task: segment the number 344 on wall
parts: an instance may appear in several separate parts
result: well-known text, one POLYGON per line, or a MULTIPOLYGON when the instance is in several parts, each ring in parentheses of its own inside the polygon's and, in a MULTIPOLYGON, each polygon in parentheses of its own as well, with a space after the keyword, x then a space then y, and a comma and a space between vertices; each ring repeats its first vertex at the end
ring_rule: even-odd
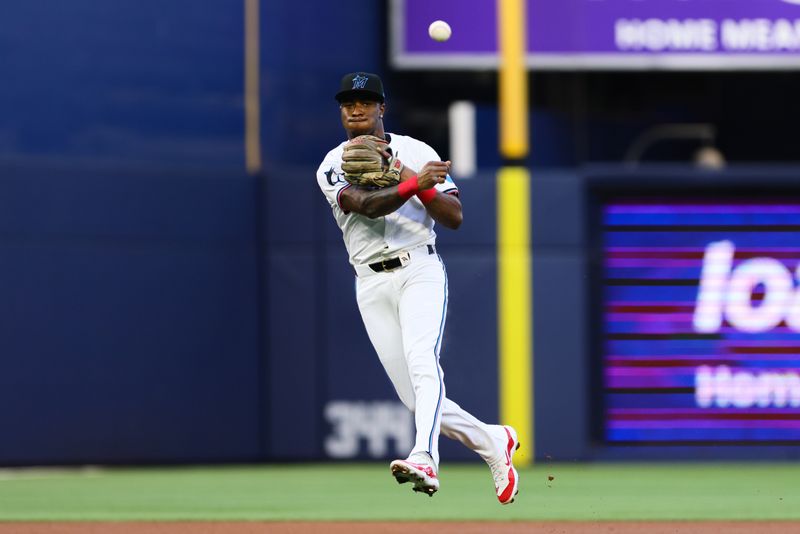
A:
POLYGON ((414 427, 411 413, 402 403, 390 401, 330 401, 325 408, 325 417, 332 427, 332 433, 326 437, 324 444, 326 454, 330 457, 339 459, 354 458, 360 455, 362 442, 366 442, 368 456, 372 458, 384 458, 388 456, 390 443, 394 442, 395 448, 394 453, 404 456, 414 445, 414 427))

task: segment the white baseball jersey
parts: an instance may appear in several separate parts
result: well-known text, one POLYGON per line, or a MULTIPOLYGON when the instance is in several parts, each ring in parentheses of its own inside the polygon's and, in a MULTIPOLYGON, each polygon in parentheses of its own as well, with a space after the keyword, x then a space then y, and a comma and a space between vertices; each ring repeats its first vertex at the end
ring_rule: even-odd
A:
MULTIPOLYGON (((342 231, 350 260, 357 273, 356 298, 369 337, 400 399, 415 414, 416 440, 411 454, 427 452, 436 467, 439 461, 438 442, 439 433, 460 441, 490 463, 503 458, 506 434, 501 426, 484 424, 447 397, 439 359, 447 309, 448 288, 444 264, 431 246, 435 241, 434 222, 417 196, 412 197, 393 213, 373 219, 343 210, 340 201, 341 192, 351 186, 344 180, 341 164, 344 142, 328 153, 317 171, 317 181, 332 207, 334 217, 342 231), (366 265, 397 257, 401 252, 408 260, 402 267, 386 271, 375 271, 366 265)), ((427 144, 407 136, 387 134, 390 148, 404 164, 418 172, 428 161, 440 161, 438 154, 427 144)), ((453 194, 458 191, 449 175, 445 182, 434 186, 440 191, 453 194)))
MULTIPOLYGON (((434 222, 419 199, 415 195, 393 213, 373 219, 354 213, 345 212, 339 202, 342 191, 351 185, 345 181, 341 167, 341 158, 346 140, 328 153, 317 171, 317 181, 332 207, 334 216, 343 233, 343 238, 348 251, 351 265, 359 265, 371 263, 396 256, 398 252, 411 249, 423 245, 435 243, 436 235, 433 229, 434 222)), ((390 149, 408 167, 418 172, 428 161, 440 161, 439 155, 428 145, 411 137, 394 134, 386 134, 390 149)), ((457 193, 458 189, 449 175, 446 181, 435 186, 437 190, 447 193, 457 193)))

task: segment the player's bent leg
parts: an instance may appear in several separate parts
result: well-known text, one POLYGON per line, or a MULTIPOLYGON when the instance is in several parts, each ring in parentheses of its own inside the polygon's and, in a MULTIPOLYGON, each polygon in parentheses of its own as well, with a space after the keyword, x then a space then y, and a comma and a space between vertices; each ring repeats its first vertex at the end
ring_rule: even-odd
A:
POLYGON ((486 461, 491 460, 497 453, 496 432, 493 431, 493 425, 489 425, 481 421, 465 410, 452 400, 446 398, 443 403, 441 426, 441 433, 447 437, 458 441, 481 456, 486 461))
POLYGON ((479 454, 490 467, 495 485, 497 497, 501 504, 509 504, 513 502, 519 487, 519 475, 513 465, 513 455, 519 447, 519 442, 516 431, 511 426, 487 425, 464 410, 453 401, 446 398, 442 415, 441 431, 443 435, 459 441, 472 450, 479 454))

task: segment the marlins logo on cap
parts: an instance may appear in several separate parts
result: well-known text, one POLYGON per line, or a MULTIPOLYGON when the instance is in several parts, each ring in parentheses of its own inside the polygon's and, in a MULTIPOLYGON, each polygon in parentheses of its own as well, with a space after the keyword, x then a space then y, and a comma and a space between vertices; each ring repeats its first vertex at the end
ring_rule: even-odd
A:
POLYGON ((347 73, 342 79, 340 83, 340 89, 335 96, 336 100, 340 102, 347 99, 356 97, 364 99, 372 100, 383 103, 385 100, 385 96, 382 82, 379 76, 373 73, 361 72, 347 73))

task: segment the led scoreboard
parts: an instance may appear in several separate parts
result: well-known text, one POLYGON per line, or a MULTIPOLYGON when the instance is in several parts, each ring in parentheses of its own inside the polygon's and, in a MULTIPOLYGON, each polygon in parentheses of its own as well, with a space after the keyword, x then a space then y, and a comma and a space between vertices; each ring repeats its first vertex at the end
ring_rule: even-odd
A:
MULTIPOLYGON (((719 70, 724 69, 797 69, 800 64, 800 0, 526 0, 526 62, 533 69, 633 69, 719 70)), ((390 58, 396 68, 467 69, 492 69, 499 64, 497 49, 498 37, 497 0, 393 0, 390 4, 390 58), (431 40, 427 32, 428 24, 437 19, 447 20, 453 30, 452 38, 445 43, 431 40)))
POLYGON ((763 444, 800 445, 800 245, 800 195, 779 197, 707 196, 692 198, 665 195, 636 198, 610 196, 602 205, 601 247, 602 251, 602 361, 605 441, 610 444, 669 445, 763 444))

